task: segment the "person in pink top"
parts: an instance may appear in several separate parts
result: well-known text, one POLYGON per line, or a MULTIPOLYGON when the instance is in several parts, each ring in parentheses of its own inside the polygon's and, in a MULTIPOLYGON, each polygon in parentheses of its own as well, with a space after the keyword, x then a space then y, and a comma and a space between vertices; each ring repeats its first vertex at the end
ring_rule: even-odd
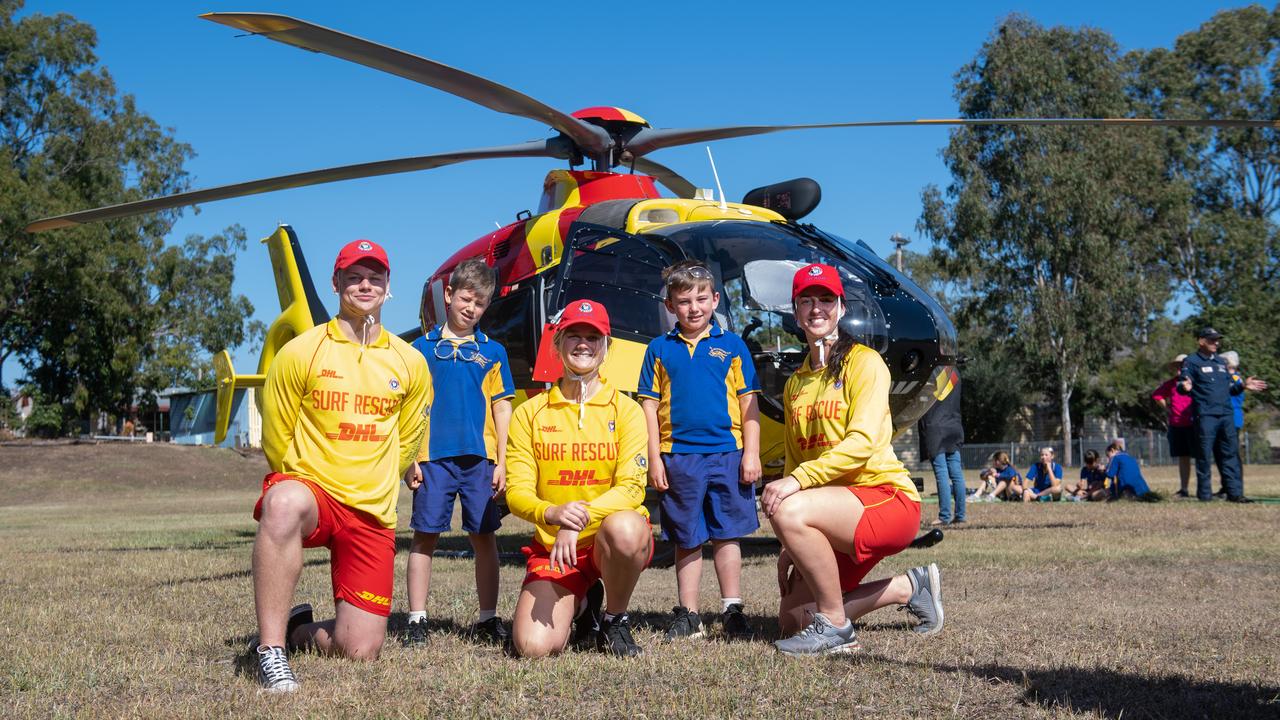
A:
POLYGON ((1178 457, 1181 488, 1175 495, 1180 498, 1187 498, 1191 468, 1191 462, 1194 455, 1197 440, 1191 412, 1192 398, 1177 387, 1177 379, 1186 355, 1180 353, 1168 364, 1172 377, 1157 388, 1151 396, 1154 401, 1167 411, 1167 436, 1171 457, 1178 457))

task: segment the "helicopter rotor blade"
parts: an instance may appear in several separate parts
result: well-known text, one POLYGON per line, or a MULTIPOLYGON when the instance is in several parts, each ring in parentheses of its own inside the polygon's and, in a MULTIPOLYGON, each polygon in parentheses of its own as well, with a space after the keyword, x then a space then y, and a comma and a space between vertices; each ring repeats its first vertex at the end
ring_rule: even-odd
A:
POLYGON ((237 12, 205 13, 202 18, 303 49, 329 55, 390 73, 466 99, 493 110, 543 122, 567 136, 587 155, 593 157, 605 156, 614 142, 603 128, 586 123, 506 86, 450 66, 361 38, 284 15, 268 13, 237 12))
POLYGON ((1051 126, 1196 127, 1280 129, 1280 120, 1228 120, 1129 118, 986 118, 980 119, 956 118, 952 119, 924 119, 893 121, 874 121, 839 123, 784 125, 725 126, 683 129, 641 129, 626 146, 626 150, 638 157, 659 149, 703 142, 794 130, 840 128, 914 126, 982 126, 1001 125, 1024 126, 1051 126))
POLYGON ((696 186, 673 170, 649 159, 640 157, 631 159, 631 163, 635 169, 653 178, 673 192, 680 198, 691 199, 696 193, 696 186))
POLYGON ((44 218, 31 223, 24 230, 35 233, 97 221, 130 216, 212 201, 346 180, 425 170, 472 160, 527 157, 544 157, 563 158, 569 150, 563 140, 556 138, 512 145, 386 160, 327 168, 198 190, 44 218))

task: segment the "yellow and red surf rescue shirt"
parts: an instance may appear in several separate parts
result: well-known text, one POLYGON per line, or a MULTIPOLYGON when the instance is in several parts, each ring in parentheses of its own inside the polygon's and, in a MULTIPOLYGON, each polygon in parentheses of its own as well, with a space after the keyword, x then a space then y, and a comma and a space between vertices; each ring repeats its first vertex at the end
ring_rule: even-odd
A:
POLYGON ((367 347, 345 339, 335 320, 308 330, 286 344, 270 365, 263 393, 263 447, 271 470, 314 482, 344 505, 374 515, 384 527, 395 528, 399 480, 415 458, 418 443, 425 429, 432 388, 424 357, 398 337, 383 330, 367 347))
POLYGON ((796 478, 803 489, 831 484, 846 486, 870 486, 893 485, 913 501, 920 502, 920 497, 904 466, 897 458, 891 446, 893 430, 889 405, 890 373, 881 356, 866 346, 854 345, 845 358, 839 378, 833 381, 821 370, 812 370, 808 356, 783 389, 786 400, 785 457, 786 473, 796 478))
POLYGON ((557 385, 516 407, 510 424, 506 462, 507 481, 506 500, 512 514, 536 525, 535 539, 550 550, 560 527, 546 523, 545 512, 549 507, 576 500, 586 501, 592 522, 579 533, 578 548, 589 546, 604 517, 621 510, 635 510, 648 517, 643 504, 647 479, 647 426, 639 404, 616 390, 602 378, 600 389, 586 403, 580 429, 578 402, 565 397, 557 385))

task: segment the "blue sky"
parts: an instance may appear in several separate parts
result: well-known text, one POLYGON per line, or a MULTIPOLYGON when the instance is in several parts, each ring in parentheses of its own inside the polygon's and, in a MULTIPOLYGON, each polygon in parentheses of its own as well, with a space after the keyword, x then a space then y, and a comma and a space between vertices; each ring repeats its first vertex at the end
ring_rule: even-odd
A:
MULTIPOLYGON (((135 95, 140 107, 199 153, 188 165, 196 188, 344 164, 524 141, 551 135, 536 122, 493 112, 425 86, 330 57, 251 37, 196 17, 206 11, 261 11, 287 14, 444 62, 502 83, 567 112, 593 105, 621 105, 660 127, 761 123, 804 123, 955 116, 952 76, 971 58, 1001 18, 1017 11, 1045 25, 1090 26, 1110 31, 1124 50, 1168 45, 1227 6, 1212 2, 1002 2, 930 3, 779 2, 488 3, 168 0, 29 1, 23 13, 70 13, 98 29, 98 55, 122 91, 135 95)), ((326 269, 342 243, 362 236, 379 241, 391 252, 395 295, 383 314, 390 330, 414 327, 422 280, 459 246, 513 219, 519 210, 535 209, 549 160, 521 159, 470 163, 427 172, 347 182, 213 203, 185 212, 169 240, 242 224, 252 242, 238 262, 236 290, 248 296, 265 323, 279 310, 265 249, 255 242, 284 221, 297 230, 323 298, 329 298, 326 269)), ((799 176, 811 176, 823 186, 824 202, 808 219, 837 234, 866 241, 883 255, 891 250, 890 234, 905 233, 918 251, 928 243, 915 232, 923 187, 950 179, 938 155, 949 135, 941 128, 881 128, 800 132, 719 142, 712 149, 729 200, 756 186, 799 176)), ((704 145, 658 151, 652 157, 704 187, 713 186, 704 145)), ((252 371, 257 358, 237 352, 237 369, 252 371)))

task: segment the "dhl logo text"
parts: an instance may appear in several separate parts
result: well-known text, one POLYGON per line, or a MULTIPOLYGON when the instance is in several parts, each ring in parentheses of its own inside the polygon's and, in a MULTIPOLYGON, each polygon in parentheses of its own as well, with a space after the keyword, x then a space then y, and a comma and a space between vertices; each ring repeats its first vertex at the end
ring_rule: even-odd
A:
POLYGON ((339 433, 326 433, 327 438, 335 440, 363 442, 361 441, 380 442, 384 440, 389 436, 376 434, 377 426, 373 423, 363 424, 339 423, 339 433))
POLYGON ((561 470, 557 479, 551 481, 549 484, 553 485, 570 486, 587 486, 601 484, 606 481, 596 478, 596 474, 594 469, 586 470, 561 470))
POLYGON ((368 591, 361 591, 357 593, 358 597, 366 601, 376 604, 386 606, 390 606, 391 602, 390 598, 372 593, 368 591))

